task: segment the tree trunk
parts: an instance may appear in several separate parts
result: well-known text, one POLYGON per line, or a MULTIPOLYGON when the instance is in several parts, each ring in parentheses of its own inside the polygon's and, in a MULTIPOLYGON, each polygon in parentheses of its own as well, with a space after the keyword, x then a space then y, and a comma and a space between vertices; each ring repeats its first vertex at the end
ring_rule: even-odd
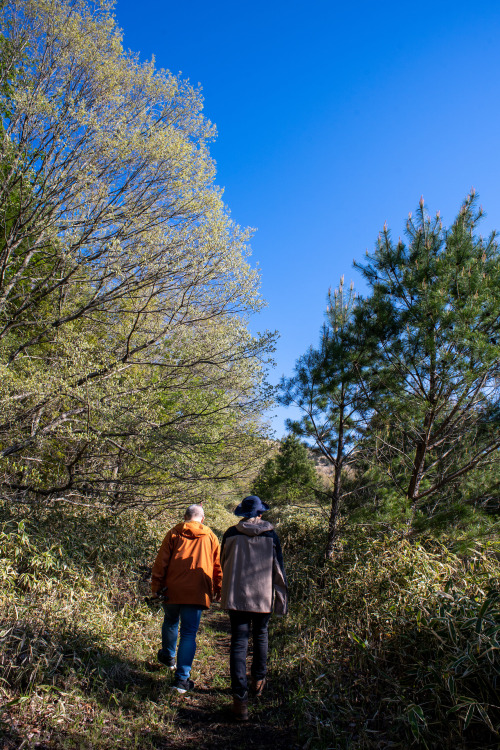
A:
POLYGON ((411 503, 412 513, 414 510, 418 495, 420 484, 424 475, 425 467, 425 462, 431 439, 431 432, 434 422, 435 413, 433 406, 425 415, 423 428, 424 432, 422 439, 417 443, 413 465, 413 469, 408 488, 407 495, 411 503))
MULTIPOLYGON (((424 475, 426 456, 429 448, 431 431, 434 423, 435 415, 436 389, 437 378, 436 371, 436 361, 435 346, 433 346, 430 353, 429 391, 428 396, 429 408, 426 412, 423 425, 423 435, 421 440, 417 443, 413 465, 413 469, 408 488, 407 495, 411 504, 412 513, 414 512, 419 490, 420 484, 424 475)), ((432 335, 431 340, 434 342, 432 335)))
POLYGON ((337 455, 334 465, 334 477, 331 507, 329 519, 327 544, 325 554, 326 559, 331 559, 333 556, 334 545, 336 537, 337 527, 337 521, 340 501, 341 485, 341 474, 343 462, 344 436, 344 393, 342 388, 342 398, 340 403, 338 429, 337 455))
POLYGON ((407 495, 411 503, 412 509, 418 496, 419 487, 424 473, 424 466, 427 449, 427 440, 424 440, 418 443, 416 448, 412 474, 408 488, 407 495))
POLYGON ((331 506, 329 519, 327 543, 325 553, 326 559, 332 559, 333 555, 334 545, 336 539, 337 523, 340 495, 340 471, 335 466, 334 488, 332 494, 331 506))

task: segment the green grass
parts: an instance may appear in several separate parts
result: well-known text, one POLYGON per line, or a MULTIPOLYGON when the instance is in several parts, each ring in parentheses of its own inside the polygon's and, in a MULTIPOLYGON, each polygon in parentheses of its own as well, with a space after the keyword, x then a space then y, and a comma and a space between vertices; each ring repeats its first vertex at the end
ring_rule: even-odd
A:
POLYGON ((275 640, 276 666, 290 694, 290 700, 297 708, 301 738, 312 748, 439 748, 495 748, 499 747, 500 615, 499 596, 500 568, 496 545, 470 547, 467 555, 458 556, 439 541, 408 539, 404 528, 380 531, 380 526, 346 527, 332 563, 320 560, 324 534, 321 526, 310 517, 289 519, 282 528, 291 586, 292 602, 290 617, 279 626, 275 640))
POLYGON ((0 530, 2 583, 0 640, 1 644, 0 668, 4 731, 9 736, 38 738, 41 742, 56 736, 58 747, 150 747, 144 728, 150 723, 167 733, 176 715, 171 709, 163 672, 145 672, 143 664, 153 657, 158 646, 159 620, 144 605, 137 586, 150 562, 159 541, 141 518, 133 514, 116 519, 97 515, 91 518, 79 511, 39 512, 24 522, 3 507, 4 521, 0 530))
MULTIPOLYGON (((264 700, 251 706, 251 727, 235 726, 229 718, 228 617, 215 608, 203 616, 193 674, 198 689, 184 699, 169 691, 172 675, 156 663, 162 617, 144 606, 144 581, 165 531, 177 518, 148 521, 136 511, 113 517, 80 509, 22 511, 4 506, 0 509, 0 726, 5 750, 22 747, 40 750, 130 748, 289 748, 365 750, 384 748, 475 749, 498 748, 500 719, 498 693, 500 674, 500 558, 497 543, 474 544, 469 536, 465 550, 455 543, 412 537, 392 524, 345 526, 333 561, 322 560, 325 537, 323 522, 311 513, 283 513, 279 527, 290 584, 291 607, 289 616, 270 620, 270 683, 264 700)), ((215 502, 207 507, 207 521, 219 535, 235 518, 215 502)))

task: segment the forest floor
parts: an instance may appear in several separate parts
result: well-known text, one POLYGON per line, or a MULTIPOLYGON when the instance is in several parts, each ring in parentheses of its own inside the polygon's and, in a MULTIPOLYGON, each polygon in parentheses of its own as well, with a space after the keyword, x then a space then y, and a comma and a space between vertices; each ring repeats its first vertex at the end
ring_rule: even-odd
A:
MULTIPOLYGON (((156 653, 151 651, 154 633, 145 634, 145 650, 134 656, 131 649, 121 657, 108 652, 104 680, 89 679, 87 691, 80 689, 84 683, 80 674, 73 689, 69 683, 64 690, 46 689, 4 708, 0 718, 0 750, 102 750, 109 748, 165 749, 234 750, 250 748, 299 750, 286 691, 274 682, 271 668, 263 697, 250 703, 249 722, 238 722, 233 719, 230 709, 232 699, 229 678, 229 621, 225 613, 216 607, 203 615, 198 638, 198 646, 192 673, 196 688, 182 696, 169 689, 174 674, 156 660, 156 653)), ((157 627, 158 647, 160 643, 161 614, 150 624, 157 627)), ((131 634, 131 642, 139 643, 137 637, 131 634)))

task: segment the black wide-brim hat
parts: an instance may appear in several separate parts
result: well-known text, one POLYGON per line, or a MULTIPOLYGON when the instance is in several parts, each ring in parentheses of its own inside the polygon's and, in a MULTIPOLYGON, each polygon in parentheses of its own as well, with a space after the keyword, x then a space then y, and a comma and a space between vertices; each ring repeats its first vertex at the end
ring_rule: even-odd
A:
POLYGON ((251 495, 244 498, 242 502, 237 507, 234 512, 235 515, 250 518, 258 515, 270 509, 268 505, 262 502, 258 496, 251 495))

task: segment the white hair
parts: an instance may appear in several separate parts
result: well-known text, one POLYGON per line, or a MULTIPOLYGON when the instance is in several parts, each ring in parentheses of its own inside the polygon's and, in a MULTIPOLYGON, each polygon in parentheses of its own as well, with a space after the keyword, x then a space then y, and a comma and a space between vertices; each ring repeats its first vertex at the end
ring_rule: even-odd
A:
POLYGON ((203 521, 204 517, 204 511, 201 505, 195 504, 191 504, 186 510, 184 516, 184 521, 192 521, 190 520, 199 521, 203 521))

